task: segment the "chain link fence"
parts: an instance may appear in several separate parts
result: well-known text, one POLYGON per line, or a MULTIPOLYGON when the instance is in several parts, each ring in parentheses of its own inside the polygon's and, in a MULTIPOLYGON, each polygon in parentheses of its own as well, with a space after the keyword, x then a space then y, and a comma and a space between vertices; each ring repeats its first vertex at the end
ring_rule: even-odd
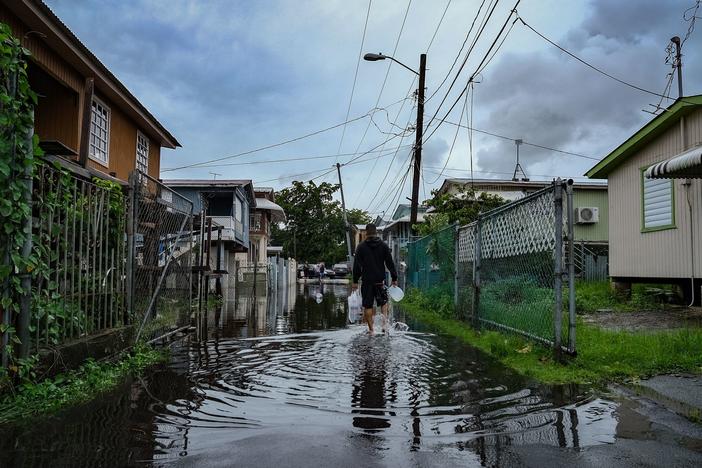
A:
POLYGON ((479 216, 478 221, 459 228, 451 227, 409 244, 408 280, 412 286, 435 295, 437 291, 453 296, 457 317, 472 321, 477 326, 485 326, 523 335, 536 341, 570 352, 575 352, 574 302, 572 294, 574 290, 574 267, 566 258, 572 258, 572 207, 572 192, 569 186, 557 180, 553 185, 479 216))
POLYGON ((132 198, 127 238, 131 254, 128 258, 131 269, 127 277, 131 279, 129 303, 137 323, 137 339, 150 339, 189 324, 192 306, 193 290, 192 271, 197 259, 196 246, 202 231, 194 231, 193 203, 146 174, 136 171, 130 178, 132 198))

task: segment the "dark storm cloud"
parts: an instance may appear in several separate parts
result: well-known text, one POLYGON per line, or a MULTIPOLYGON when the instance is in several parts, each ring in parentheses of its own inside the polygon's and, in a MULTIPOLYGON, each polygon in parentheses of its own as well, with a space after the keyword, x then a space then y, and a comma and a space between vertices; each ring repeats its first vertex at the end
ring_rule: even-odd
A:
MULTIPOLYGON (((660 98, 631 89, 595 72, 549 45, 544 51, 525 53, 505 53, 485 74, 484 82, 476 86, 476 99, 483 111, 475 125, 512 137, 600 158, 653 116, 640 110, 653 108, 647 104, 657 104, 660 98)), ((661 2, 657 1, 617 2, 601 0, 592 3, 591 13, 580 25, 571 29, 566 38, 551 37, 578 55, 615 76, 656 92, 662 92, 671 66, 665 64, 665 45, 673 34, 683 35, 688 26, 680 18, 690 2, 661 2)), ((530 172, 546 172, 568 176, 578 176, 597 162, 522 146, 522 164, 530 172)), ((514 168, 515 152, 514 142, 479 136, 478 161, 481 169, 492 171, 510 171, 514 168)), ((693 36, 686 46, 685 71, 687 94, 701 93, 699 47, 691 45, 700 41, 693 36)), ((677 96, 675 85, 671 96, 677 96)), ((663 106, 672 102, 665 100, 663 106)))

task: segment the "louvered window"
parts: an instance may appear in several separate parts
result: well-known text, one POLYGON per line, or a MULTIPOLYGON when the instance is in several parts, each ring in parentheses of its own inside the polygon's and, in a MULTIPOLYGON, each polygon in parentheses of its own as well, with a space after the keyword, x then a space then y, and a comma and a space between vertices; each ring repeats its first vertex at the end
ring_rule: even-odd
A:
POLYGON ((668 229, 675 226, 674 206, 673 181, 668 179, 649 179, 644 176, 644 171, 641 172, 642 182, 642 227, 644 231, 668 229))
POLYGON ((136 159, 136 166, 138 170, 145 174, 148 173, 149 151, 149 142, 148 138, 139 131, 137 131, 136 159))

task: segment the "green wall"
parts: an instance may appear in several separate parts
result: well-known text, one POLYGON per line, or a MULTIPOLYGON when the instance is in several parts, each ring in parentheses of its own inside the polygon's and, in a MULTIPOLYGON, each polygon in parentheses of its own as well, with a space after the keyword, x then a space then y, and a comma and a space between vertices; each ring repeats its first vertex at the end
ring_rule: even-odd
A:
POLYGON ((608 193, 606 190, 574 189, 573 198, 573 202, 574 208, 583 207, 598 207, 599 211, 599 222, 591 224, 576 224, 574 227, 575 241, 608 241, 608 193))

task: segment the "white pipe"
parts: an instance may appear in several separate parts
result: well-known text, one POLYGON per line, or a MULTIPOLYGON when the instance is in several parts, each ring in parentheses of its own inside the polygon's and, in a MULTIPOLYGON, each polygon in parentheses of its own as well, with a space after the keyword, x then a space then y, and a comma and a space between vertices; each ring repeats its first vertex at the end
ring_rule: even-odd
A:
POLYGON ((689 210, 690 239, 691 243, 690 247, 691 251, 691 301, 688 307, 692 307, 695 302, 695 286, 694 282, 695 278, 694 247, 693 208, 690 199, 690 190, 692 182, 687 178, 684 183, 686 190, 686 198, 689 210))

